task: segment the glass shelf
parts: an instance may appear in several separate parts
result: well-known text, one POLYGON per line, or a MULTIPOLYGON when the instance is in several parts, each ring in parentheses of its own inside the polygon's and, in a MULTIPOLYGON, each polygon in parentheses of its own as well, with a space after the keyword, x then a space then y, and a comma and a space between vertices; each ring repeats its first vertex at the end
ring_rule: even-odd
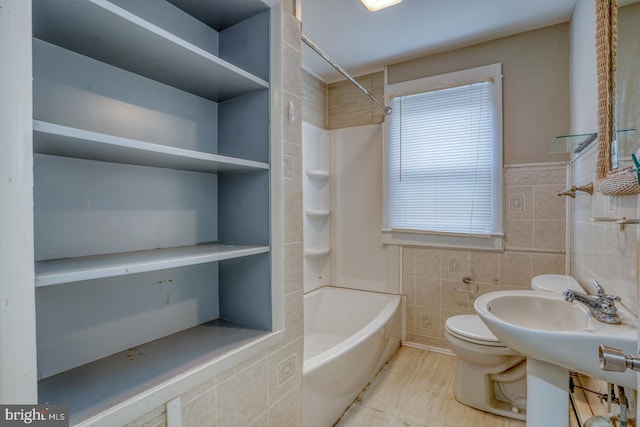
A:
POLYGON ((548 148, 547 152, 551 154, 558 153, 578 153, 588 146, 592 142, 597 139, 597 133, 587 133, 585 134, 565 135, 554 137, 552 142, 548 148))
MULTIPOLYGON (((597 139, 598 133, 586 133, 582 134, 565 135, 554 137, 547 151, 548 154, 561 153, 579 153, 597 139)), ((640 133, 635 129, 625 129, 616 131, 616 139, 624 148, 620 153, 623 157, 627 157, 630 161, 630 155, 640 148, 640 133)))

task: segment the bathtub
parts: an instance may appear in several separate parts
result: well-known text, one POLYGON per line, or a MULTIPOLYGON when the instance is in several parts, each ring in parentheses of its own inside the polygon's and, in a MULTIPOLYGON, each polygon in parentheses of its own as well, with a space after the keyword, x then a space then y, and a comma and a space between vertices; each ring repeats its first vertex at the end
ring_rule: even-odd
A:
POLYGON ((322 287, 304 295, 304 351, 303 374, 303 427, 331 427, 375 375, 398 349, 401 338, 401 296, 332 287, 322 287))

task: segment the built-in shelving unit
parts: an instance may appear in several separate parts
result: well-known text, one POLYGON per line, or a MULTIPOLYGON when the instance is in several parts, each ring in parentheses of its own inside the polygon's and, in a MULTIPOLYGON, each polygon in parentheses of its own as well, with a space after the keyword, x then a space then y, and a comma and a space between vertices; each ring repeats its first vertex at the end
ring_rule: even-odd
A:
POLYGON ((188 371, 272 332, 270 180, 271 24, 269 7, 260 0, 195 2, 188 0, 133 2, 126 0, 33 0, 33 97, 35 274, 39 395, 40 402, 69 405, 72 425, 92 417, 188 371))

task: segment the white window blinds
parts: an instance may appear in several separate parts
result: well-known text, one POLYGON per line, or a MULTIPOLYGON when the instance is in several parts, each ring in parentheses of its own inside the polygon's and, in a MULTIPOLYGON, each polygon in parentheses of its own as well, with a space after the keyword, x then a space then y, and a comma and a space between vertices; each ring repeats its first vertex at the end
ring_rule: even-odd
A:
POLYGON ((459 234, 488 235, 501 231, 496 229, 495 215, 501 215, 501 209, 496 210, 496 205, 501 203, 500 189, 496 185, 496 175, 501 173, 501 150, 495 150, 495 114, 493 82, 489 81, 393 98, 389 137, 390 197, 389 213, 391 229, 427 231, 459 234))

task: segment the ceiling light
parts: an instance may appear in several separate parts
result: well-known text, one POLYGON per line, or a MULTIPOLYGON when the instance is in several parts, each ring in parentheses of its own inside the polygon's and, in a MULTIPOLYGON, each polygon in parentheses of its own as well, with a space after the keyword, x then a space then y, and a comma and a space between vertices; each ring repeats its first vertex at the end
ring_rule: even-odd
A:
POLYGON ((399 3, 402 1, 400 0, 360 0, 361 3, 370 11, 374 12, 399 3))

